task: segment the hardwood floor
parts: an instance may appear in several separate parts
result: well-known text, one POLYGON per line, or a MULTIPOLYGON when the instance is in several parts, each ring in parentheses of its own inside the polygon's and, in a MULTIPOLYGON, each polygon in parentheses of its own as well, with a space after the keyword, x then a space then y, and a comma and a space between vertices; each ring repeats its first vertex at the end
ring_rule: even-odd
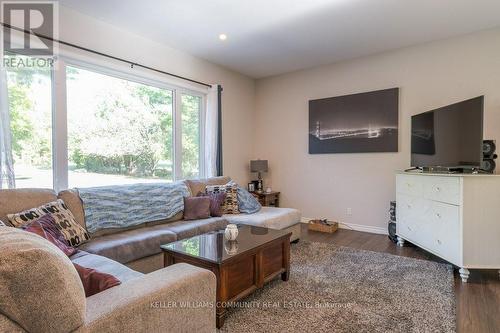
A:
MULTIPOLYGON (((467 283, 462 283, 457 270, 455 270, 455 289, 457 321, 457 331, 466 333, 475 332, 489 332, 496 333, 500 332, 500 278, 497 270, 472 270, 467 283)), ((327 234, 308 230, 305 223, 302 227, 302 240, 331 243, 338 245, 360 249, 374 251, 415 258, 443 262, 441 259, 417 247, 410 245, 400 248, 390 241, 387 236, 341 229, 333 234, 327 234)))

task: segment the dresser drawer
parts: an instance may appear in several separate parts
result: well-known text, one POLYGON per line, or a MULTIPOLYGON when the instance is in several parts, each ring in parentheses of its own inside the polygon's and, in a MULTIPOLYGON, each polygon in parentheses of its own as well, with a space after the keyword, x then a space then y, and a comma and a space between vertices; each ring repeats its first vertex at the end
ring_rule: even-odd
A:
POLYGON ((397 207, 396 212, 397 216, 396 221, 397 234, 414 241, 422 235, 428 235, 430 220, 425 217, 430 216, 431 202, 421 197, 411 196, 413 195, 398 194, 397 199, 397 207))
POLYGON ((444 203, 421 197, 397 193, 397 222, 396 222, 397 234, 409 241, 414 243, 455 264, 460 264, 460 218, 461 206, 444 203))
POLYGON ((423 185, 421 176, 411 175, 403 175, 399 174, 401 175, 397 175, 396 182, 396 189, 398 193, 409 194, 409 195, 420 196, 423 194, 423 185))
POLYGON ((460 237, 461 233, 460 214, 460 206, 437 202, 433 202, 430 210, 430 214, 429 218, 432 226, 432 231, 426 245, 437 254, 449 261, 460 266, 460 237))
POLYGON ((397 223, 400 219, 405 220, 409 220, 422 219, 425 214, 430 208, 430 201, 420 197, 409 195, 402 194, 398 194, 397 199, 397 207, 396 211, 397 215, 397 223))
POLYGON ((457 177, 452 177, 428 176, 426 177, 422 177, 423 192, 423 196, 428 199, 432 200, 456 205, 460 205, 461 199, 461 190, 460 179, 457 177))

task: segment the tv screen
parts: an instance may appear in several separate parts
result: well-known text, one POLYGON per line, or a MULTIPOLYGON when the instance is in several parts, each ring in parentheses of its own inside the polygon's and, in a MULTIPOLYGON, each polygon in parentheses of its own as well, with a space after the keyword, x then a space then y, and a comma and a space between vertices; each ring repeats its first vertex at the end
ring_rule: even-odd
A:
POLYGON ((411 167, 480 168, 482 157, 483 125, 483 113, 484 95, 476 98, 471 99, 412 116, 411 125, 411 167))

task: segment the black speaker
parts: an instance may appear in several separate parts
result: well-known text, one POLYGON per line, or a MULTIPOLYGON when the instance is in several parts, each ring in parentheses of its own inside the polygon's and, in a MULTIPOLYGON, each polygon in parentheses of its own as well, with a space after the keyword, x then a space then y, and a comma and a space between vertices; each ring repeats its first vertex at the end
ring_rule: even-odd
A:
POLYGON ((494 154, 496 149, 496 145, 494 140, 483 140, 482 150, 483 152, 483 156, 489 156, 494 154))
POLYGON ((486 172, 491 173, 493 173, 496 167, 496 162, 492 159, 483 159, 482 163, 481 164, 481 169, 486 172))
POLYGON ((483 143, 482 147, 483 155, 483 159, 481 165, 481 169, 486 172, 490 173, 494 173, 495 167, 496 169, 496 164, 495 159, 497 158, 497 154, 495 152, 496 148, 496 144, 494 140, 484 140, 483 143))
POLYGON ((388 227, 388 236, 391 241, 395 243, 397 243, 396 228, 396 223, 394 222, 389 222, 388 227))
POLYGON ((388 235, 389 239, 395 243, 397 243, 396 228, 396 201, 390 201, 390 208, 389 212, 390 216, 390 220, 388 224, 388 235))

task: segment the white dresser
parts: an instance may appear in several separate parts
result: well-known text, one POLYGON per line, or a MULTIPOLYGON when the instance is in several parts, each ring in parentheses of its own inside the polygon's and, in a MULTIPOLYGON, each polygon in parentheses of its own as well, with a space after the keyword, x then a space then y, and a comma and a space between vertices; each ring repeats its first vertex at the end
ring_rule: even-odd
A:
POLYGON ((469 269, 500 269, 500 175, 450 174, 438 174, 414 172, 398 172, 396 176, 397 226, 398 245, 402 246, 406 240, 446 260, 459 267, 462 281, 466 282, 469 276, 469 269))

